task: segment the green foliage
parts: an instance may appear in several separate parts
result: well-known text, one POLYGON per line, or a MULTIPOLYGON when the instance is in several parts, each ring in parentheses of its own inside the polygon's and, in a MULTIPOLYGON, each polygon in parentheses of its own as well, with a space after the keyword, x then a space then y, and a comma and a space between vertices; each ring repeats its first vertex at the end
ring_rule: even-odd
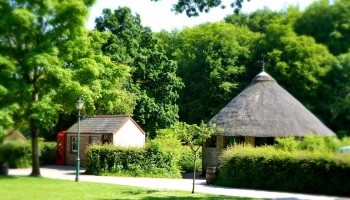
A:
POLYGON ((335 142, 329 138, 320 139, 320 137, 310 136, 304 141, 297 142, 291 138, 282 139, 278 139, 279 143, 276 148, 269 146, 255 148, 250 146, 245 146, 237 145, 227 149, 224 153, 222 157, 223 166, 220 170, 217 184, 232 187, 284 191, 306 193, 337 195, 349 196, 350 178, 350 156, 347 154, 340 154, 333 151, 328 151, 337 145, 331 145, 335 142), (315 146, 323 143, 326 150, 321 151, 315 146), (312 143, 312 139, 319 140, 312 143), (288 150, 295 149, 292 151, 288 150))
POLYGON ((167 127, 175 123, 178 119, 178 105, 175 103, 178 98, 178 92, 183 86, 180 78, 176 76, 177 64, 173 61, 168 59, 164 51, 159 45, 150 28, 141 26, 141 20, 139 15, 134 16, 129 8, 119 8, 113 12, 109 9, 105 9, 102 16, 96 19, 96 28, 99 32, 109 33, 108 39, 102 47, 103 53, 111 58, 114 62, 131 66, 131 77, 128 90, 136 94, 136 106, 133 112, 135 120, 148 132, 152 138, 155 137, 155 130, 167 127))
MULTIPOLYGON (((212 8, 221 7, 219 8, 225 9, 227 5, 225 5, 222 1, 216 0, 212 1, 202 0, 198 0, 194 1, 190 0, 179 0, 174 4, 171 11, 175 11, 177 13, 181 13, 185 12, 188 17, 194 17, 199 16, 200 13, 204 12, 208 13, 212 8)), ((241 10, 243 1, 245 0, 232 0, 229 5, 231 8, 234 8, 234 12, 237 13, 241 10)), ((156 2, 161 0, 150 0, 156 2)), ((248 2, 251 0, 247 0, 248 2)))
MULTIPOLYGON (((255 53, 250 57, 251 61, 246 70, 247 77, 251 80, 261 69, 262 64, 256 61, 263 59, 261 54, 265 54, 265 70, 283 87, 304 105, 315 114, 328 126, 335 124, 330 122, 334 114, 331 105, 332 94, 334 85, 327 84, 332 81, 335 77, 331 78, 328 77, 337 63, 337 59, 328 50, 324 45, 316 43, 315 39, 309 36, 299 35, 293 30, 293 24, 300 18, 301 14, 296 8, 289 8, 287 12, 275 12, 267 9, 261 10, 248 14, 232 15, 225 18, 226 22, 231 23, 235 25, 246 26, 252 31, 260 33, 262 36, 253 46, 255 53)), ((338 125, 330 127, 336 131, 341 127, 338 125)), ((305 29, 315 30, 306 25, 305 29)), ((342 76, 340 73, 335 76, 342 76)), ((323 21, 315 18, 319 22, 323 21)), ((323 23, 325 27, 328 23, 323 23)))
MULTIPOLYGON (((182 172, 189 173, 193 173, 194 167, 193 154, 192 150, 188 147, 187 146, 183 146, 183 148, 178 150, 179 155, 180 153, 180 158, 178 162, 178 164, 182 172)), ((196 167, 196 171, 202 171, 202 153, 201 149, 197 152, 196 167)))
POLYGON ((3 161, 8 162, 10 168, 23 168, 31 166, 31 146, 29 142, 15 141, 13 142, 6 142, 0 145, 0 160, 3 161))
POLYGON ((40 160, 41 165, 51 165, 56 163, 56 142, 41 142, 40 144, 39 142, 40 160))
MULTIPOLYGON (((86 30, 85 23, 88 16, 89 8, 94 1, 87 1, 81 0, 73 1, 49 0, 51 1, 15 0, 13 1, 0 1, 0 13, 4 16, 0 18, 0 59, 1 73, 0 86, 12 91, 1 95, 0 102, 7 106, 17 105, 22 109, 17 109, 12 115, 16 120, 15 125, 31 130, 31 136, 34 149, 33 162, 33 175, 40 175, 39 164, 39 158, 37 154, 39 130, 52 128, 57 121, 59 113, 70 113, 75 111, 73 102, 80 96, 86 102, 83 109, 86 114, 93 114, 97 111, 101 112, 130 114, 135 105, 135 98, 131 93, 125 90, 125 86, 129 73, 129 68, 123 65, 117 65, 106 56, 102 55, 101 46, 106 38, 103 34, 86 30)), ((0 112, 4 113, 1 105, 0 112)))
POLYGON ((350 144, 349 138, 344 138, 340 140, 335 137, 327 136, 329 137, 320 136, 313 134, 311 134, 301 139, 297 139, 293 137, 280 138, 276 138, 277 143, 275 145, 276 148, 279 149, 286 151, 295 151, 299 150, 313 152, 322 152, 326 153, 337 152, 339 148, 345 146, 349 146, 350 144))
POLYGON ((330 122, 330 127, 337 131, 337 134, 339 137, 350 136, 349 124, 350 124, 350 76, 350 53, 346 53, 338 56, 337 58, 338 62, 334 63, 332 68, 324 79, 325 84, 323 86, 323 90, 324 96, 328 96, 322 100, 323 104, 321 104, 325 111, 328 111, 325 118, 330 122))
MULTIPOLYGON (((31 157, 32 153, 30 141, 26 142, 22 141, 10 141, 8 142, 4 142, 4 143, 0 145, 0 161, 4 161, 9 163, 9 167, 14 168, 21 168, 30 167, 32 163, 31 157)), ((55 162, 56 144, 55 142, 40 142, 39 147, 39 151, 40 163, 44 165, 45 164, 54 164, 55 162)))
POLYGON ((209 126, 208 126, 202 122, 199 126, 195 124, 190 125, 183 122, 180 122, 174 125, 174 126, 176 133, 177 131, 178 136, 183 143, 183 144, 188 145, 193 152, 195 155, 209 137, 210 138, 217 130, 216 127, 213 123, 209 126))
MULTIPOLYGON (((162 151, 170 152, 173 154, 178 166, 182 173, 183 172, 193 172, 194 167, 193 158, 193 153, 190 147, 185 145, 183 145, 175 128, 171 127, 172 128, 165 129, 161 129, 157 131, 157 135, 155 139, 153 139, 153 142, 157 143, 162 151)), ((196 161, 196 166, 198 166, 197 171, 201 171, 202 162, 201 151, 199 150, 198 154, 198 158, 196 161)))
POLYGON ((284 138, 277 138, 275 139, 277 143, 275 144, 276 148, 291 152, 297 150, 298 146, 298 141, 293 137, 286 137, 284 138))
POLYGON ((331 137, 326 137, 313 134, 310 134, 303 138, 298 140, 297 139, 293 137, 281 138, 276 138, 277 144, 275 145, 277 149, 280 149, 286 151, 293 151, 300 150, 312 152, 322 152, 326 153, 335 152, 341 147, 350 145, 349 138, 344 138, 341 140, 337 139, 339 138, 331 137))
POLYGON ((246 85, 240 82, 244 76, 248 59, 254 51, 251 46, 256 42, 260 35, 250 31, 245 27, 237 27, 229 24, 221 23, 206 23, 193 28, 185 28, 178 34, 175 32, 170 35, 163 33, 158 35, 161 39, 163 47, 172 46, 174 47, 165 49, 173 51, 168 53, 178 62, 179 69, 178 74, 182 79, 185 85, 180 94, 179 104, 180 112, 179 110, 180 119, 190 124, 198 123, 202 120, 207 121, 212 117, 246 85), (168 38, 172 36, 174 38, 166 41, 164 37, 168 38))
POLYGON ((350 24, 348 20, 350 16, 350 5, 349 1, 345 0, 338 0, 333 3, 327 0, 319 0, 321 1, 316 1, 309 6, 296 21, 294 25, 295 29, 298 34, 308 35, 314 37, 317 42, 326 45, 331 52, 335 55, 337 55, 348 52, 350 45, 349 32, 350 28, 350 24))
POLYGON ((87 169, 86 173, 93 174, 108 174, 119 175, 134 176, 163 177, 175 178, 180 177, 180 171, 177 166, 174 156, 171 152, 162 151, 157 143, 153 142, 150 142, 145 149, 135 148, 121 148, 108 145, 98 145, 90 146, 87 152, 87 159, 85 166, 87 169))

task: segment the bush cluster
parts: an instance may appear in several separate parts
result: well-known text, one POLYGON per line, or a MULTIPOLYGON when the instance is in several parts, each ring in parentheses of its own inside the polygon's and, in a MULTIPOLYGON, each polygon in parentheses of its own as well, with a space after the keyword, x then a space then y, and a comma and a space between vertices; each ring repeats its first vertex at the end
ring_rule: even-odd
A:
MULTIPOLYGON (((30 167, 32 163, 31 158, 31 153, 32 153, 30 141, 26 142, 20 141, 14 141, 12 142, 6 142, 0 145, 0 162, 8 162, 10 168, 21 168, 30 167)), ((39 157, 41 165, 46 164, 54 164, 55 162, 56 143, 54 142, 40 142, 39 145, 39 157)))
MULTIPOLYGON (((170 152, 173 154, 177 164, 181 171, 181 172, 188 173, 192 173, 193 171, 194 165, 193 161, 194 159, 194 155, 192 151, 189 146, 183 145, 180 140, 179 140, 176 132, 172 129, 160 129, 157 133, 157 137, 151 142, 157 143, 163 151, 170 152)), ((202 168, 202 151, 201 150, 197 153, 196 170, 201 172, 202 168)))
POLYGON ((233 187, 283 191, 334 195, 341 195, 350 196, 350 154, 340 154, 330 150, 337 145, 330 145, 335 141, 326 138, 322 139, 318 138, 314 141, 310 141, 308 137, 304 142, 288 138, 284 141, 280 140, 276 147, 271 146, 267 146, 255 148, 250 146, 246 146, 236 145, 229 148, 225 151, 222 157, 223 166, 220 168, 218 180, 215 184, 233 187), (320 145, 325 145, 321 148, 320 149, 320 145))
POLYGON ((127 176, 137 176, 160 177, 176 178, 181 177, 180 171, 176 163, 174 155, 170 152, 162 151, 157 143, 151 142, 144 148, 128 148, 116 147, 109 145, 93 145, 88 148, 87 153, 87 159, 85 165, 86 169, 86 173, 98 175, 101 174, 109 174, 127 176))
POLYGON ((350 145, 350 138, 344 138, 340 140, 335 137, 325 137, 312 134, 310 134, 303 138, 296 139, 295 137, 277 138, 276 141, 275 148, 290 151, 303 150, 313 152, 336 152, 341 147, 350 145))

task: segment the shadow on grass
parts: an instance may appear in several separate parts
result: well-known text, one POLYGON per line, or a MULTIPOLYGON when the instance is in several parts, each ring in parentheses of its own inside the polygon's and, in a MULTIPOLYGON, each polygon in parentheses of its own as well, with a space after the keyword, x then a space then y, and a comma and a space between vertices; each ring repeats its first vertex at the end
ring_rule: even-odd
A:
MULTIPOLYGON (((179 197, 179 196, 155 197, 147 197, 141 198, 139 199, 146 200, 164 200, 162 199, 170 200, 174 199, 175 200, 195 200, 199 199, 210 200, 225 200, 229 199, 242 200, 249 200, 252 198, 230 197, 224 196, 204 197, 203 196, 199 197, 194 197, 190 195, 188 196, 183 196, 179 197)), ((116 199, 102 199, 105 200, 128 200, 131 198, 118 198, 116 199)))
POLYGON ((123 194, 132 195, 149 194, 152 194, 160 192, 159 190, 127 190, 129 191, 124 191, 122 192, 123 194))
POLYGON ((0 176, 0 180, 13 179, 17 178, 17 176, 1 175, 0 176))
POLYGON ((184 196, 180 197, 176 196, 160 197, 146 197, 142 199, 145 200, 152 200, 169 199, 199 199, 212 200, 216 200, 233 199, 242 199, 246 200, 246 198, 233 197, 221 196, 206 197, 200 196, 202 197, 195 197, 190 195, 188 196, 184 196))

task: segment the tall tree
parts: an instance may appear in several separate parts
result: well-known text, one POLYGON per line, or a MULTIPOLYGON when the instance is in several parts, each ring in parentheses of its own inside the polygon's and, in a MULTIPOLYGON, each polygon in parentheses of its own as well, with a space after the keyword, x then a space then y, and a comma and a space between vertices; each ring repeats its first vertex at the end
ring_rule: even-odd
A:
POLYGON ((328 125, 330 117, 326 108, 319 99, 327 96, 320 97, 327 73, 329 72, 336 61, 336 59, 328 50, 325 45, 317 44, 313 38, 305 35, 300 36, 295 33, 293 29, 293 23, 300 13, 293 9, 293 20, 287 13, 270 11, 266 9, 246 15, 241 21, 242 17, 235 15, 230 16, 225 19, 230 23, 248 26, 251 30, 261 34, 260 40, 254 45, 255 53, 252 58, 253 63, 247 68, 247 74, 250 80, 261 70, 262 63, 256 64, 257 59, 262 60, 261 54, 265 54, 265 70, 271 75, 294 96, 319 117, 328 125))
POLYGON ((185 86, 181 92, 179 103, 180 109, 180 120, 191 124, 198 123, 202 120, 206 121, 212 117, 237 94, 245 85, 240 82, 244 76, 246 65, 248 59, 254 51, 251 47, 260 36, 250 31, 244 27, 236 27, 232 25, 223 23, 214 23, 210 24, 204 24, 194 28, 186 28, 177 35, 173 35, 178 39, 176 43, 167 44, 177 46, 172 54, 179 65, 178 75, 183 79, 185 86))
POLYGON ((70 1, 54 0, 41 1, 31 0, 0 0, 0 12, 2 16, 0 20, 0 61, 1 71, 6 70, 8 74, 7 79, 0 79, 0 85, 11 85, 11 92, 7 92, 1 99, 19 105, 20 109, 15 113, 15 123, 30 129, 32 146, 32 176, 40 176, 38 145, 39 129, 54 125, 58 117, 58 113, 63 111, 68 112, 74 111, 74 103, 78 96, 82 97, 86 103, 84 110, 88 113, 94 113, 100 101, 108 102, 110 110, 123 99, 117 96, 131 96, 125 90, 121 89, 128 74, 128 67, 115 65, 109 59, 98 52, 103 36, 97 32, 89 33, 85 28, 85 23, 88 16, 88 7, 92 5, 93 1, 85 0, 70 1))
POLYGON ((337 131, 337 135, 341 137, 346 136, 350 136, 350 73, 350 53, 342 54, 337 57, 337 61, 329 72, 324 79, 324 83, 325 83, 322 87, 322 93, 319 95, 323 96, 320 107, 322 107, 325 112, 325 116, 329 119, 331 128, 336 131, 337 131))
POLYGON ((132 69, 132 80, 129 86, 131 91, 135 93, 137 104, 133 112, 135 118, 145 130, 150 132, 152 138, 155 134, 155 130, 168 127, 178 120, 178 107, 176 103, 178 96, 178 92, 182 85, 181 79, 176 76, 177 64, 173 61, 168 59, 165 54, 163 49, 159 45, 150 28, 142 26, 140 16, 138 15, 133 16, 130 8, 119 8, 113 12, 109 9, 105 9, 102 16, 96 19, 96 28, 98 31, 111 33, 107 43, 105 43, 102 49, 105 55, 110 56, 114 62, 130 65, 132 69))
MULTIPOLYGON (((185 12, 188 17, 192 17, 199 16, 199 14, 204 12, 208 13, 211 9, 216 7, 220 7, 224 10, 227 6, 221 1, 223 0, 194 0, 196 1, 190 0, 179 0, 173 5, 172 10, 178 13, 182 13, 185 12)), ((234 9, 234 13, 238 13, 242 7, 242 2, 243 4, 244 0, 232 0, 232 1, 229 6, 234 9)), ((161 0, 150 0, 156 2, 161 0)), ((251 0, 246 0, 249 1, 251 0)))
POLYGON ((319 0, 321 1, 316 1, 308 7, 296 21, 294 25, 295 30, 299 34, 308 35, 314 37, 317 42, 326 45, 333 54, 337 55, 348 52, 350 48, 350 24, 349 20, 350 16, 350 2, 347 0, 338 0, 331 4, 329 0, 319 0))

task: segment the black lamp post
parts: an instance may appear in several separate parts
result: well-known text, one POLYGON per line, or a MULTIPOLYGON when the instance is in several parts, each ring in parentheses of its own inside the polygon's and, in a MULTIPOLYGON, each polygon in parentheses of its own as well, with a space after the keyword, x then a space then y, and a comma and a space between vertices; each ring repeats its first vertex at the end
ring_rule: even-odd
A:
POLYGON ((76 176, 75 181, 78 182, 79 180, 80 163, 80 118, 81 114, 80 116, 80 111, 82 108, 84 104, 84 101, 81 100, 80 97, 79 98, 75 104, 77 109, 78 109, 78 125, 77 142, 77 149, 76 166, 76 176))

